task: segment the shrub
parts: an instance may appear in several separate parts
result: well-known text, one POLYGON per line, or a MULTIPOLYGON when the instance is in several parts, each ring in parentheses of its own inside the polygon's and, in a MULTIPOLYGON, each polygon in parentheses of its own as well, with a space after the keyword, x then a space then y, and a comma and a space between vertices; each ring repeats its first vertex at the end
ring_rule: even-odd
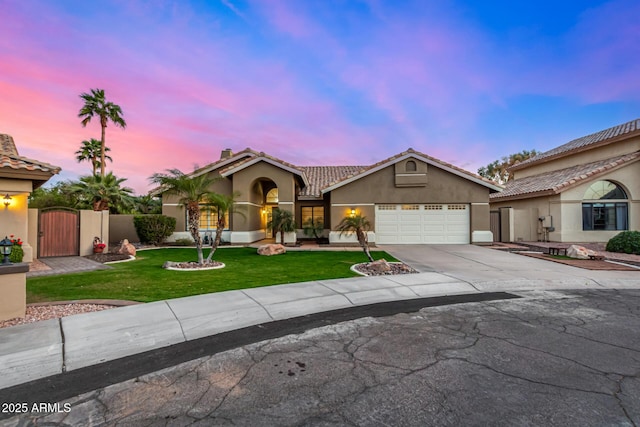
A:
POLYGON ((623 253, 640 255, 640 231, 624 231, 615 236, 609 240, 606 246, 606 251, 623 253))
POLYGON ((159 245, 175 231, 176 224, 176 220, 175 218, 157 214, 150 215, 142 215, 134 217, 134 225, 141 242, 150 244, 159 245))
POLYGON ((9 257, 10 262, 15 263, 21 263, 23 259, 24 253, 23 249, 20 245, 14 244, 12 248, 12 251, 9 257))

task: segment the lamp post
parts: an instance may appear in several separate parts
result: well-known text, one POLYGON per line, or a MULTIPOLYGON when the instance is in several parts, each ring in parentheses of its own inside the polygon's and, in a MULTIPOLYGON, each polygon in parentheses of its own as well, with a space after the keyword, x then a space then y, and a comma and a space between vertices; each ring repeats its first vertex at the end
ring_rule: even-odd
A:
POLYGON ((9 260, 9 256, 12 252, 13 244, 10 239, 9 240, 7 236, 2 240, 0 240, 0 254, 3 255, 2 265, 8 265, 12 264, 9 260))

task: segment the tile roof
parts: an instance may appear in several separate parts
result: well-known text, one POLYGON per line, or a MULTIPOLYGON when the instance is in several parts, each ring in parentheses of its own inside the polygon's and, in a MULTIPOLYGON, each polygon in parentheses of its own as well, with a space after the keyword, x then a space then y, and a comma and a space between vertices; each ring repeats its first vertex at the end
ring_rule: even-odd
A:
POLYGON ((636 119, 629 122, 612 127, 571 141, 553 149, 545 152, 512 166, 511 170, 517 170, 530 165, 566 155, 575 151, 581 151, 593 145, 599 145, 617 140, 623 137, 628 137, 640 135, 640 119, 636 119))
MULTIPOLYGON (((501 186, 490 180, 450 164, 409 148, 408 150, 371 165, 353 166, 297 166, 262 152, 258 152, 249 148, 247 148, 237 153, 234 153, 231 158, 221 159, 196 170, 188 175, 195 176, 217 169, 218 166, 223 167, 219 170, 219 174, 225 174, 254 160, 259 156, 281 164, 286 167, 300 172, 301 176, 308 181, 308 185, 300 190, 299 196, 303 198, 321 198, 323 190, 350 180, 359 178, 374 170, 394 163, 394 161, 408 155, 415 155, 423 158, 434 164, 450 170, 457 174, 487 185, 496 190, 501 190, 501 186), (234 158, 238 160, 228 162, 234 158)), ((151 192, 157 194, 162 190, 159 186, 151 192)))
POLYGON ((0 168, 9 168, 17 170, 37 171, 48 172, 52 174, 57 174, 61 168, 53 165, 24 157, 19 155, 14 140, 10 135, 4 134, 0 134, 0 168))
POLYGON ((489 198, 493 201, 498 201, 506 199, 520 199, 534 197, 551 194, 557 194, 570 187, 592 179, 597 176, 606 173, 633 162, 640 160, 640 151, 632 153, 594 162, 545 173, 511 181, 508 182, 503 192, 491 194, 489 198))
POLYGON ((303 167, 299 167, 306 175, 310 185, 300 190, 300 197, 321 197, 321 190, 332 183, 341 181, 357 174, 367 168, 366 166, 307 166, 303 167))

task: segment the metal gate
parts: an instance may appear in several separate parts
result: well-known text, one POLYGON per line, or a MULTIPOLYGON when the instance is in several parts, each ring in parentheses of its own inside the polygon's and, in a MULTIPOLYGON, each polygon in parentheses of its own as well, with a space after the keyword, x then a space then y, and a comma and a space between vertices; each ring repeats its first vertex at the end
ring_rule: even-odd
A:
POLYGON ((501 242, 501 218, 500 211, 490 211, 490 230, 493 234, 493 242, 501 242))
POLYGON ((79 213, 77 210, 65 208, 52 208, 39 210, 38 233, 39 240, 38 245, 38 257, 75 256, 79 255, 79 213))

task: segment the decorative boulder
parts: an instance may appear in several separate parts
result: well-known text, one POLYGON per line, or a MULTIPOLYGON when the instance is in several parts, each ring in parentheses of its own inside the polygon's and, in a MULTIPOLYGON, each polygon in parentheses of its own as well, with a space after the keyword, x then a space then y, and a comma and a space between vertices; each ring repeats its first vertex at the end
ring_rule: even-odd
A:
POLYGON ((389 263, 384 259, 382 259, 369 263, 369 268, 373 271, 379 273, 381 273, 391 271, 391 267, 389 263))
POLYGON ((121 254, 135 256, 136 254, 136 249, 133 245, 129 243, 128 239, 124 239, 116 248, 114 252, 118 254, 121 254))
POLYGON ((259 247, 257 251, 259 255, 269 256, 282 254, 286 253, 286 250, 284 246, 280 244, 267 244, 259 247))
POLYGON ((568 257, 579 259, 588 259, 592 256, 598 256, 597 252, 593 251, 581 246, 575 245, 571 245, 567 249, 566 253, 568 257))

